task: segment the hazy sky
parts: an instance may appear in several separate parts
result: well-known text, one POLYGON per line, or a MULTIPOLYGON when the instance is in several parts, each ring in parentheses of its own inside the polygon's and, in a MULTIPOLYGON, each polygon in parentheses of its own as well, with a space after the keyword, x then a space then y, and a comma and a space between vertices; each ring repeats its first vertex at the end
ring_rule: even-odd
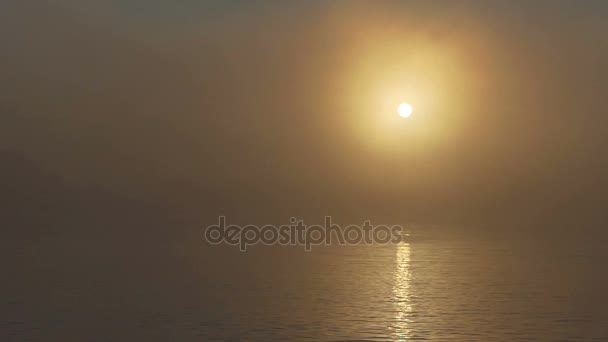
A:
POLYGON ((604 150, 608 137, 608 5, 603 1, 274 1, 259 2, 241 1, 64 1, 57 2, 8 0, 0 3, 0 73, 3 79, 0 95, 0 143, 4 150, 24 155, 46 172, 60 174, 71 183, 101 186, 131 196, 151 197, 194 207, 228 203, 229 209, 295 215, 304 213, 386 217, 423 220, 502 216, 538 216, 569 213, 576 217, 602 214, 607 181, 608 159, 604 150), (386 120, 391 101, 412 100, 421 118, 406 122, 386 120))

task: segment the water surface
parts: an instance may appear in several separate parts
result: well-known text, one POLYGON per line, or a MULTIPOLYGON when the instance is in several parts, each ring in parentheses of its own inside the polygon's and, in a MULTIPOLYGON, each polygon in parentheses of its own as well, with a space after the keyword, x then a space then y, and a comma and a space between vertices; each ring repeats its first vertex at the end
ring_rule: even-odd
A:
POLYGON ((194 243, 198 248, 182 249, 177 244, 162 250, 104 244, 58 243, 62 248, 40 247, 34 242, 20 249, 16 256, 31 268, 13 268, 5 285, 0 330, 4 341, 47 341, 54 340, 121 341, 217 341, 354 340, 387 341, 431 340, 442 341, 503 341, 519 340, 542 341, 608 341, 608 316, 606 312, 608 280, 605 270, 597 266, 607 255, 602 243, 589 239, 508 234, 430 230, 418 232, 408 241, 399 245, 379 246, 332 246, 315 248, 309 254, 298 247, 274 247, 256 246, 244 254, 229 246, 205 246, 202 241, 194 243))

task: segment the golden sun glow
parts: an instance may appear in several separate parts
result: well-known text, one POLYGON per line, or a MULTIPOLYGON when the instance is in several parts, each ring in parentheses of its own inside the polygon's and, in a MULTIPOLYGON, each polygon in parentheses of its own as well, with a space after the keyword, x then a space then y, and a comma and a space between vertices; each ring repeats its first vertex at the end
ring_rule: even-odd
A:
POLYGON ((465 57, 469 51, 447 42, 439 44, 436 40, 423 34, 377 35, 371 30, 367 39, 359 40, 347 54, 349 62, 341 71, 340 86, 344 91, 339 103, 341 109, 336 116, 347 115, 348 119, 335 120, 342 127, 346 122, 348 132, 360 146, 379 156, 390 158, 416 154, 431 153, 432 149, 441 147, 461 131, 472 105, 477 105, 478 82, 474 66, 465 57))
POLYGON ((411 105, 407 103, 402 103, 398 106, 397 111, 400 117, 406 118, 409 117, 413 113, 413 109, 411 105))

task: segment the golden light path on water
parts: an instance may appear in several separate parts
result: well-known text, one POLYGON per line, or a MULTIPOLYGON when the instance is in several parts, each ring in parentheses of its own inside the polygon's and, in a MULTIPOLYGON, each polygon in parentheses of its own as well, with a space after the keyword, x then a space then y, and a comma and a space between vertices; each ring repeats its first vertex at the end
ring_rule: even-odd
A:
POLYGON ((410 251, 410 245, 406 243, 398 245, 396 252, 396 257, 393 288, 393 302, 395 315, 394 324, 392 327, 393 336, 396 341, 408 341, 410 337, 410 324, 409 319, 412 310, 411 301, 412 297, 411 280, 410 251))

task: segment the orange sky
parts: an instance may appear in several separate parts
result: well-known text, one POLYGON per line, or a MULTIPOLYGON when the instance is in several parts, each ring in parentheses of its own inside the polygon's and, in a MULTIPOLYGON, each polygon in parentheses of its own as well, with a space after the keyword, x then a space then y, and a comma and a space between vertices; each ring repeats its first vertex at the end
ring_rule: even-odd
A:
POLYGON ((1 98, 5 113, 0 133, 2 145, 29 156, 44 168, 67 175, 75 182, 93 183, 146 196, 151 193, 160 198, 187 197, 175 183, 212 202, 217 193, 232 198, 236 208, 257 197, 260 211, 339 211, 348 216, 364 207, 383 215, 423 217, 433 211, 450 217, 483 216, 487 213, 552 212, 556 209, 598 211, 608 163, 604 152, 607 124, 608 39, 605 18, 607 6, 601 2, 453 2, 431 5, 420 2, 337 2, 206 5, 193 4, 164 11, 170 3, 133 1, 119 5, 66 1, 45 11, 33 11, 31 5, 11 1, 1 4, 0 36, 4 45, 2 72, 11 81, 3 85, 1 98), (411 101, 417 112, 407 123, 397 118, 394 111, 399 101, 411 101))

